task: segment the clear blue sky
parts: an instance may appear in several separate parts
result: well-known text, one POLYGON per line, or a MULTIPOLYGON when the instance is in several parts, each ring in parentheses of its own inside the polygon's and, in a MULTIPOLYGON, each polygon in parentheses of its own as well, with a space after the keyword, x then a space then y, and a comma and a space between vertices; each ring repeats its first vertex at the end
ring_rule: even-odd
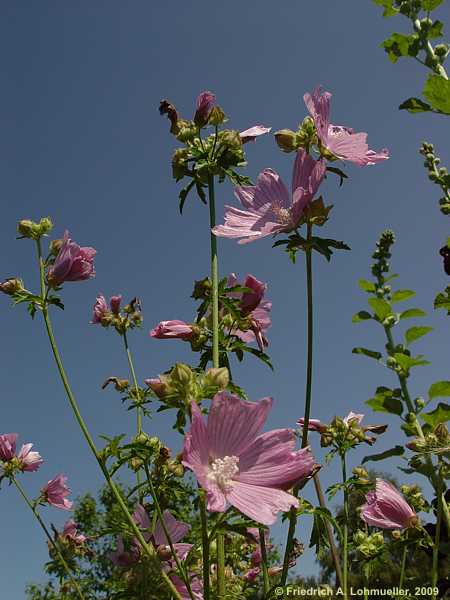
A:
MULTIPOLYGON (((392 263, 401 277, 401 286, 417 289, 417 305, 427 308, 436 331, 418 345, 434 362, 413 374, 414 395, 424 394, 432 381, 448 378, 448 318, 432 311, 432 298, 446 283, 437 250, 449 232, 437 208, 438 190, 428 183, 417 149, 424 138, 434 142, 445 163, 449 161, 449 121, 437 116, 411 116, 396 110, 401 100, 419 93, 425 73, 413 60, 391 65, 378 45, 400 21, 383 21, 379 9, 368 0, 287 2, 229 0, 225 6, 200 0, 193 2, 98 1, 80 2, 1 2, 0 49, 3 77, 1 98, 1 165, 0 276, 22 275, 28 287, 37 285, 32 243, 15 240, 15 224, 18 219, 52 215, 58 237, 67 227, 76 241, 98 248, 96 280, 65 286, 65 314, 55 314, 56 335, 83 413, 95 434, 131 433, 134 423, 114 392, 99 390, 107 375, 128 375, 119 337, 88 324, 97 292, 142 298, 146 327, 130 336, 140 379, 157 375, 176 361, 191 360, 188 344, 150 340, 148 330, 161 319, 193 318, 192 281, 208 274, 208 214, 204 206, 189 199, 183 218, 178 215, 178 185, 171 179, 170 156, 175 143, 157 109, 160 98, 169 98, 189 117, 198 91, 212 89, 237 130, 261 122, 274 128, 293 127, 306 115, 301 95, 320 83, 333 92, 332 121, 368 132, 372 148, 390 147, 392 158, 384 164, 364 169, 349 167, 350 180, 341 188, 330 178, 323 189, 326 200, 336 205, 325 234, 348 242, 353 252, 337 254, 330 264, 315 257, 316 345, 313 416, 326 420, 353 409, 360 412, 377 385, 392 383, 391 374, 367 359, 351 355, 354 345, 382 348, 384 341, 376 325, 351 325, 351 315, 364 307, 365 297, 355 282, 368 274, 371 253, 378 234, 387 227, 394 228, 398 239, 392 263)), ((22 478, 31 494, 60 470, 68 474, 74 496, 97 488, 101 481, 96 465, 82 443, 53 364, 39 317, 33 323, 22 308, 11 310, 5 297, 0 311, 2 383, 2 432, 19 431, 21 442, 32 441, 47 461, 39 472, 22 478)), ((267 296, 273 301, 273 326, 270 332, 270 353, 276 368, 274 373, 252 359, 234 373, 253 399, 272 394, 276 401, 269 427, 292 426, 302 412, 305 362, 305 279, 302 259, 295 267, 267 240, 244 246, 223 239, 219 243, 221 273, 253 274, 270 285, 267 296)), ((40 580, 47 550, 40 531, 12 489, 2 486, 0 497, 0 589, 7 600, 22 600, 25 582, 40 580)), ((293 157, 279 153, 270 135, 248 147, 250 177, 271 166, 289 181, 293 157)), ((145 424, 148 433, 156 433, 176 449, 180 447, 167 414, 145 424)), ((234 200, 227 183, 218 190, 218 212, 221 219, 224 204, 234 200)), ((378 443, 380 452, 402 439, 395 426, 378 443)), ((301 573, 315 572, 312 555, 299 562, 301 573)), ((46 508, 43 513, 59 526, 66 515, 46 508)), ((334 463, 322 472, 325 486, 336 476, 334 463)), ((396 421, 370 414, 369 422, 396 421)), ((297 531, 305 539, 309 523, 297 531)), ((394 460, 385 466, 395 471, 394 460)))

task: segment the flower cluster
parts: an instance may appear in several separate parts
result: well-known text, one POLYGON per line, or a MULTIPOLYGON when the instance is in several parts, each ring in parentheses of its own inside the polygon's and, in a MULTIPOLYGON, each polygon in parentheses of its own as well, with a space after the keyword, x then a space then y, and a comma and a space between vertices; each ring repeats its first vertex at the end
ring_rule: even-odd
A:
POLYGON ((121 309, 122 295, 112 296, 109 301, 109 305, 103 295, 98 295, 93 308, 92 324, 99 324, 106 328, 110 327, 114 327, 119 334, 123 335, 128 329, 132 329, 136 327, 140 327, 142 323, 141 305, 138 299, 134 298, 126 305, 121 309))

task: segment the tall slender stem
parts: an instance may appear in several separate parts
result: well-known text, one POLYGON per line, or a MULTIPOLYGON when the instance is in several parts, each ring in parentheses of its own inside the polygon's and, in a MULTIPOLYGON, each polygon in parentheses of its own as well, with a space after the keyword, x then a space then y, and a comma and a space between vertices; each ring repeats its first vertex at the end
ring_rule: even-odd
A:
MULTIPOLYGON (((80 412, 74 395, 71 389, 59 352, 53 332, 46 304, 41 308, 48 337, 52 351, 66 394, 75 417, 87 443, 95 458, 123 514, 138 540, 144 552, 149 558, 154 559, 156 555, 155 550, 147 544, 139 528, 135 522, 122 497, 121 493, 112 479, 107 468, 98 452, 92 437, 80 412)), ((41 289, 41 296, 43 300, 45 296, 44 267, 42 258, 40 241, 38 240, 37 244, 40 273, 41 289)), ((182 599, 169 577, 162 569, 161 576, 172 593, 178 600, 182 599)))
POLYGON ((144 463, 144 467, 151 495, 155 506, 159 521, 160 522, 169 546, 173 558, 177 566, 180 576, 184 583, 191 599, 191 600, 195 600, 195 598, 191 588, 189 577, 186 573, 174 547, 174 545, 164 519, 163 511, 161 509, 156 492, 147 463, 144 463))
MULTIPOLYGON (((136 399, 138 403, 136 408, 137 426, 137 435, 142 434, 142 413, 141 408, 139 404, 140 398, 140 391, 135 371, 131 353, 128 342, 127 334, 125 330, 122 335, 123 339, 126 353, 129 367, 135 391, 136 399)), ((136 472, 136 476, 138 491, 138 495, 140 500, 142 499, 141 490, 141 475, 139 469, 136 472)))
POLYGON ((202 558, 203 580, 203 590, 204 600, 210 600, 210 547, 207 526, 207 516, 205 499, 204 494, 200 491, 199 498, 200 514, 202 533, 202 558))
POLYGON ((261 552, 262 566, 263 575, 264 591, 265 595, 269 592, 270 588, 270 584, 268 572, 268 567, 267 552, 265 540, 265 532, 264 528, 260 527, 259 530, 259 539, 261 552))
POLYGON ((44 532, 50 544, 58 556, 58 557, 66 572, 69 579, 73 585, 80 599, 85 600, 85 598, 80 588, 78 583, 74 578, 68 565, 64 558, 58 545, 48 530, 45 524, 35 506, 29 499, 21 484, 12 475, 11 480, 24 500, 27 505, 30 509, 44 532))
MULTIPOLYGON (((313 353, 314 314, 313 297, 312 258, 312 249, 310 245, 312 237, 312 223, 307 223, 307 245, 305 250, 306 260, 307 290, 307 365, 305 399, 304 422, 302 432, 302 449, 308 445, 308 429, 310 417, 312 393, 313 353)), ((297 521, 297 512, 295 508, 291 508, 289 516, 289 525, 284 557, 283 564, 283 569, 280 581, 280 585, 285 585, 287 578, 292 547, 297 521)), ((338 554, 331 526, 327 521, 325 525, 331 553, 335 568, 337 582, 342 583, 342 573, 338 554)), ((323 509, 326 505, 318 474, 314 474, 314 480, 315 488, 319 503, 323 509)), ((299 490, 294 490, 295 496, 299 490)))
MULTIPOLYGON (((403 587, 406 569, 407 552, 408 548, 406 542, 403 550, 401 566, 399 584, 399 588, 400 594, 403 587)), ((401 595, 397 596, 401 598, 401 595)))
MULTIPOLYGON (((216 223, 214 176, 210 175, 208 181, 209 206, 210 216, 210 237, 211 259, 212 306, 212 360, 214 369, 219 367, 219 314, 218 291, 218 269, 217 240, 212 230, 216 223)), ((218 531, 217 536, 217 588, 219 600, 225 599, 225 553, 224 534, 218 531)))
MULTIPOLYGON (((433 589, 436 588, 438 579, 438 568, 439 566, 438 561, 439 555, 440 539, 442 519, 442 512, 443 500, 445 501, 442 496, 442 487, 440 484, 440 492, 437 496, 437 518, 436 523, 435 536, 433 548, 432 569, 432 584, 433 589)), ((436 598, 438 597, 435 593, 432 597, 436 598)), ((439 469, 437 474, 440 476, 439 469)))
POLYGON ((345 453, 341 454, 342 477, 344 488, 344 513, 343 536, 343 584, 344 600, 347 600, 348 596, 348 531, 349 509, 349 499, 347 485, 347 481, 346 462, 345 453))

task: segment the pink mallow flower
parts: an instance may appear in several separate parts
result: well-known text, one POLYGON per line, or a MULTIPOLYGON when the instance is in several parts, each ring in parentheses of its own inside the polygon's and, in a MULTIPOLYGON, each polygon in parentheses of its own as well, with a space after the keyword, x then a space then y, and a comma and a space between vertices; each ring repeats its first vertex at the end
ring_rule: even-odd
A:
MULTIPOLYGON (((326 430, 328 426, 317 419, 309 419, 308 424, 308 430, 311 431, 316 431, 320 433, 324 432, 326 430)), ((302 416, 297 422, 297 423, 302 429, 304 426, 305 420, 302 416)))
POLYGON ((189 340, 193 334, 192 326, 181 320, 169 320, 167 321, 162 321, 154 328, 150 332, 150 336, 159 339, 178 339, 189 340))
POLYGON ((15 457, 16 447, 16 442, 18 435, 17 433, 8 433, 0 435, 0 460, 7 462, 11 461, 15 457))
POLYGON ((271 169, 265 169, 257 178, 256 186, 240 186, 235 189, 235 195, 241 203, 245 210, 226 205, 225 224, 214 227, 212 231, 216 236, 231 238, 240 238, 239 243, 247 243, 271 235, 293 231, 298 227, 302 215, 305 208, 315 195, 325 174, 326 167, 324 159, 316 161, 301 148, 297 153, 294 167, 292 181, 292 195, 290 195, 285 185, 278 174, 271 169))
POLYGON ((47 273, 47 280, 52 285, 59 285, 68 281, 78 281, 90 279, 95 276, 94 262, 94 257, 97 251, 91 247, 81 247, 69 238, 69 232, 65 231, 62 244, 54 263, 47 273))
POLYGON ((214 107, 216 98, 215 94, 209 91, 203 91, 198 95, 196 102, 196 110, 194 118, 194 122, 198 125, 202 126, 207 123, 209 117, 211 112, 214 107))
POLYGON ((249 317, 251 325, 249 329, 245 331, 234 329, 232 333, 238 337, 244 342, 249 343, 256 341, 261 351, 268 345, 265 334, 271 325, 270 311, 272 307, 272 302, 264 300, 264 295, 268 285, 258 280, 252 275, 247 275, 243 283, 238 281, 236 276, 233 272, 228 278, 228 287, 239 286, 248 288, 252 291, 240 293, 231 293, 232 296, 240 298, 240 309, 242 316, 249 317))
POLYGON ((33 443, 27 443, 22 446, 18 454, 18 458, 20 465, 20 469, 24 472, 33 472, 37 471, 44 461, 38 451, 32 451, 33 443))
POLYGON ((361 518, 369 525, 385 529, 403 529, 416 526, 418 522, 418 517, 414 511, 394 486, 388 482, 381 479, 376 479, 376 489, 367 493, 366 497, 366 502, 361 509, 361 518))
POLYGON ((44 501, 57 508, 64 510, 71 510, 73 503, 66 498, 72 491, 66 486, 67 477, 62 474, 59 474, 48 482, 41 491, 44 501))
POLYGON ((268 133, 271 131, 271 127, 266 127, 260 124, 258 124, 243 131, 239 134, 243 144, 251 141, 255 141, 257 137, 268 133))
POLYGON ((304 100, 307 108, 314 121, 320 146, 321 146, 337 158, 351 162, 361 166, 372 165, 385 160, 389 158, 389 152, 386 148, 378 152, 369 149, 367 142, 367 133, 363 132, 355 133, 353 129, 347 127, 330 124, 330 102, 332 94, 328 92, 322 92, 320 85, 311 93, 305 93, 304 100))
POLYGON ((115 315, 119 315, 122 296, 120 295, 112 296, 109 302, 109 306, 104 296, 100 294, 96 298, 93 308, 92 324, 101 324, 103 319, 112 313, 115 315))
POLYGON ((64 525, 63 530, 60 535, 61 537, 72 541, 78 545, 83 545, 87 538, 84 534, 78 532, 78 527, 74 520, 70 519, 64 525))
MULTIPOLYGON (((177 591, 180 595, 183 600, 191 600, 191 596, 184 582, 176 575, 172 574, 170 577, 177 591)), ((195 577, 190 580, 190 585, 193 596, 195 600, 204 600, 203 593, 203 583, 199 578, 195 577)))
POLYGON ((278 512, 298 506, 298 499, 285 491, 312 474, 314 463, 310 448, 295 451, 295 435, 291 429, 279 429, 260 434, 272 405, 272 398, 265 398, 256 403, 245 401, 225 391, 214 395, 206 424, 197 403, 191 402, 192 421, 190 430, 185 436, 183 456, 183 464, 194 472, 199 483, 207 492, 208 510, 216 512, 224 512, 228 502, 254 521, 268 525, 275 522, 278 512))

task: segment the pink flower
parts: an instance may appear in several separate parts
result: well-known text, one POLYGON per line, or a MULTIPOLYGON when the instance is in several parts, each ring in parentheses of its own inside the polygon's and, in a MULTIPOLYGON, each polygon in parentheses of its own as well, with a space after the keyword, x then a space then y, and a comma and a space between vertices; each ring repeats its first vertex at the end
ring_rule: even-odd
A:
POLYGON ((368 148, 367 141, 367 132, 355 133, 353 129, 342 126, 330 124, 330 105, 331 93, 322 91, 319 85, 312 94, 308 93, 304 94, 304 99, 306 106, 314 121, 320 146, 330 152, 337 158, 350 161, 360 166, 372 165, 389 158, 389 151, 385 148, 378 153, 368 148))
POLYGON ((218 236, 230 238, 241 238, 238 243, 247 243, 271 235, 293 231, 298 227, 304 209, 313 198, 324 176, 326 167, 324 160, 316 161, 301 148, 297 154, 294 166, 292 182, 292 198, 278 174, 271 169, 266 169, 258 176, 256 186, 240 186, 235 189, 235 195, 246 210, 239 209, 231 206, 226 206, 225 219, 225 224, 213 227, 213 233, 218 236))
MULTIPOLYGON (((170 577, 176 589, 181 596, 182 600, 191 600, 191 597, 183 581, 176 575, 172 574, 170 577)), ((191 589, 195 600, 203 600, 203 586, 202 582, 198 577, 193 577, 190 582, 191 589)))
POLYGON ((272 306, 271 302, 262 300, 268 285, 256 279, 253 275, 247 275, 244 283, 238 282, 236 275, 233 272, 228 279, 228 287, 232 287, 238 285, 242 287, 250 288, 251 291, 242 293, 237 292, 229 294, 240 299, 240 310, 243 317, 248 316, 251 324, 249 329, 245 331, 237 329, 233 329, 233 333, 243 341, 249 343, 256 341, 262 351, 268 344, 265 334, 271 325, 270 313, 272 306))
MULTIPOLYGON (((163 513, 164 524, 166 528, 176 553, 180 561, 184 560, 192 548, 193 544, 184 543, 180 543, 180 541, 189 531, 191 526, 183 522, 177 521, 169 511, 165 510, 163 513)), ((172 561, 172 557, 168 539, 165 534, 161 521, 158 518, 153 535, 154 544, 160 551, 164 551, 169 558, 172 568, 176 561, 172 561)))
MULTIPOLYGON (((247 531, 251 536, 255 538, 256 547, 251 556, 251 564, 255 567, 259 566, 262 562, 262 556, 260 542, 260 536, 258 528, 247 528, 247 531)), ((266 550, 272 549, 273 545, 269 542, 269 532, 265 530, 264 537, 266 550)))
POLYGON ((215 104, 216 95, 209 91, 205 91, 200 93, 196 101, 196 112, 194 118, 194 122, 198 125, 202 126, 206 124, 213 108, 215 104))
POLYGON ((266 127, 262 125, 258 124, 243 131, 239 134, 243 144, 248 142, 253 141, 258 137, 265 134, 270 132, 271 128, 266 127))
POLYGON ((258 576, 261 572, 261 571, 260 567, 254 567, 250 569, 244 574, 244 579, 248 582, 253 582, 258 576))
POLYGON ((96 249, 89 247, 80 247, 69 238, 69 232, 65 231, 62 244, 54 263, 47 273, 47 280, 53 285, 59 285, 68 281, 79 281, 89 279, 95 276, 95 271, 93 261, 96 254, 96 249))
POLYGON ((33 443, 23 444, 20 450, 18 455, 18 459, 20 463, 20 467, 23 472, 33 472, 37 471, 44 461, 38 451, 30 451, 33 446, 33 443))
POLYGON ((97 295, 95 303, 93 309, 93 315, 91 323, 94 324, 101 324, 105 317, 111 316, 110 313, 113 313, 114 315, 118 315, 120 311, 120 305, 122 297, 121 295, 113 296, 110 298, 109 307, 106 300, 106 298, 102 295, 97 295))
POLYGON ((9 433, 0 435, 0 460, 7 462, 11 460, 15 457, 16 447, 16 442, 18 435, 17 433, 9 433))
MULTIPOLYGON (((316 419, 309 419, 308 426, 308 430, 311 431, 316 431, 320 433, 321 433, 327 429, 327 425, 323 424, 320 420, 316 419)), ((302 416, 297 422, 298 425, 302 428, 303 428, 305 420, 302 416)))
POLYGON ((364 415, 362 414, 355 413, 351 410, 348 415, 343 419, 343 421, 346 425, 350 425, 352 422, 356 422, 356 424, 360 425, 364 417, 364 415))
POLYGON ((110 299, 110 307, 113 314, 118 315, 120 311, 120 306, 122 298, 122 296, 120 295, 115 295, 117 296, 112 296, 110 299))
POLYGON ((285 491, 312 473, 314 463, 310 448, 295 451, 295 433, 289 429, 279 429, 264 433, 260 433, 272 404, 272 398, 265 398, 257 403, 248 402, 226 392, 220 392, 213 399, 207 422, 204 422, 200 409, 195 402, 191 402, 192 420, 190 431, 185 436, 183 456, 183 464, 194 472, 200 485, 207 491, 208 509, 215 512, 225 512, 227 502, 255 521, 268 525, 275 522, 278 512, 289 510, 291 506, 298 507, 298 499, 285 491))
POLYGON ((46 502, 51 505, 64 510, 71 510, 73 503, 66 498, 72 491, 66 486, 67 477, 60 473, 47 483, 42 490, 43 497, 46 502))
POLYGON ((112 561, 114 565, 123 568, 127 568, 138 562, 140 554, 139 548, 131 544, 129 550, 126 550, 124 544, 123 539, 119 537, 117 541, 117 549, 113 552, 109 553, 108 558, 112 561))
POLYGON ((87 537, 81 533, 78 533, 77 524, 71 519, 64 524, 63 532, 59 535, 64 538, 72 540, 75 544, 82 545, 87 539, 87 537))
POLYGON ((150 331, 150 336, 159 339, 178 339, 189 340, 192 335, 192 326, 180 320, 161 321, 155 328, 150 331))
POLYGON ((403 497, 393 485, 381 479, 377 479, 375 491, 370 491, 366 496, 366 503, 362 506, 361 513, 361 518, 369 525, 385 529, 401 529, 413 527, 417 525, 418 521, 416 514, 403 497))

